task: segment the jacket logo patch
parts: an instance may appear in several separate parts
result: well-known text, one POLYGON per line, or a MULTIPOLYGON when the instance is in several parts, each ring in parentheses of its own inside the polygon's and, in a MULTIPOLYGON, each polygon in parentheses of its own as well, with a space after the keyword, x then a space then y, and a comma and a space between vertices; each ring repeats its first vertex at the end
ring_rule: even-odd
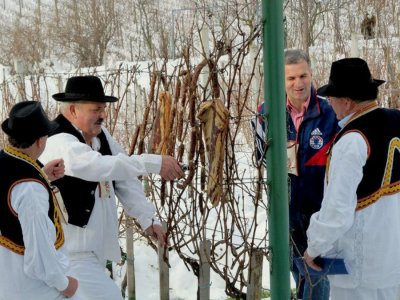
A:
POLYGON ((318 150, 322 148, 323 144, 322 132, 321 132, 318 127, 311 132, 311 135, 309 143, 311 148, 318 150))
POLYGON ((317 135, 322 136, 322 132, 318 129, 320 128, 315 128, 317 129, 314 129, 311 133, 312 136, 317 135))

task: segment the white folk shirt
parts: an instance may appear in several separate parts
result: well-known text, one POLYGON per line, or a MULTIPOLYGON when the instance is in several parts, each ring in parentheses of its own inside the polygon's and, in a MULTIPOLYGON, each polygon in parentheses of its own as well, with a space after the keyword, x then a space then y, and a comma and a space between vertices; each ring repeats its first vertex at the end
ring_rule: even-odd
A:
POLYGON ((38 160, 45 164, 55 158, 64 158, 65 174, 71 176, 94 182, 108 181, 110 196, 101 197, 98 185, 95 192, 95 203, 87 226, 84 228, 69 224, 64 227, 65 237, 68 250, 72 255, 84 252, 93 252, 102 263, 106 259, 118 262, 120 258, 120 250, 118 242, 118 221, 116 201, 116 195, 126 211, 130 216, 135 217, 144 229, 151 225, 155 216, 155 208, 145 197, 142 183, 136 177, 153 173, 160 173, 162 156, 149 154, 128 156, 105 128, 102 128, 109 143, 112 154, 104 156, 97 152, 101 145, 97 138, 92 139, 92 147, 79 141, 75 136, 65 133, 57 134, 48 138, 45 150, 38 160), (112 181, 116 184, 115 191, 113 186, 112 181))
POLYGON ((48 216, 49 206, 49 195, 47 190, 40 184, 36 182, 24 182, 16 185, 12 190, 11 195, 11 205, 17 214, 22 228, 23 236, 25 247, 25 255, 20 255, 15 253, 4 247, 0 246, 0 300, 10 300, 39 299, 44 300, 65 299, 59 292, 67 288, 68 282, 66 275, 69 266, 65 245, 56 250, 54 244, 56 240, 56 233, 54 225, 48 216))
POLYGON ((359 211, 355 211, 357 201, 356 190, 363 176, 363 167, 367 161, 368 150, 366 142, 359 133, 351 132, 342 136, 333 148, 329 171, 329 182, 325 185, 324 196, 320 211, 313 214, 310 221, 310 225, 307 231, 308 241, 308 254, 313 257, 323 256, 344 258, 349 274, 329 276, 331 285, 344 288, 356 288, 360 287, 377 288, 391 287, 400 283, 400 197, 399 193, 382 197, 379 201, 359 211))

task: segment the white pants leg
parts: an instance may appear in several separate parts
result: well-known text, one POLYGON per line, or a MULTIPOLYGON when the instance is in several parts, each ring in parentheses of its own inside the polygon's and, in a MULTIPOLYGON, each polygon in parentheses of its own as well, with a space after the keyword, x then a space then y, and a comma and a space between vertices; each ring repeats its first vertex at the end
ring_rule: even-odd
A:
POLYGON ((122 295, 120 290, 113 280, 107 274, 103 265, 93 253, 89 255, 71 255, 71 265, 70 274, 78 280, 78 288, 77 293, 82 300, 123 300, 122 295))
POLYGON ((342 288, 336 287, 331 285, 330 290, 330 296, 331 300, 397 300, 397 295, 399 290, 399 286, 390 287, 381 289, 363 288, 350 289, 346 288, 342 288))

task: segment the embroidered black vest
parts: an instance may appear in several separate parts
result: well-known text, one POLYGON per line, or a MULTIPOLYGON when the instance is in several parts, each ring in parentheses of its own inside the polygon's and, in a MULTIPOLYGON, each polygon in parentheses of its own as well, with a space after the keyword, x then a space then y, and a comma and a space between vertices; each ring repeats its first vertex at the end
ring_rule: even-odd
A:
MULTIPOLYGON (((21 225, 20 224, 17 213, 12 209, 10 196, 12 188, 18 183, 30 181, 35 181, 43 185, 49 191, 49 207, 48 216, 54 224, 56 231, 56 238, 55 245, 56 249, 60 248, 64 242, 64 236, 60 220, 59 212, 56 207, 56 202, 55 197, 47 180, 41 170, 39 164, 26 155, 10 147, 7 147, 0 152, 0 162, 3 172, 0 172, 0 245, 5 247, 18 254, 23 255, 25 250, 21 225)), ((35 202, 35 199, 30 200, 35 202)))
MULTIPOLYGON (((64 203, 68 212, 69 219, 68 223, 81 227, 85 227, 87 225, 93 209, 95 201, 95 192, 98 182, 87 181, 79 178, 66 175, 62 178, 53 182, 53 185, 57 186, 59 189, 63 198, 64 203)), ((59 115, 54 121, 59 124, 58 128, 50 135, 54 135, 60 133, 67 133, 76 137, 80 142, 85 143, 84 139, 80 132, 76 130, 74 126, 62 115, 59 115)), ((108 142, 104 133, 102 132, 98 135, 101 145, 99 152, 103 155, 112 155, 108 142)))
POLYGON ((345 134, 351 132, 357 132, 363 135, 368 144, 368 157, 365 165, 363 168, 363 177, 357 189, 357 210, 363 209, 379 200, 383 196, 400 192, 400 111, 392 109, 376 108, 372 110, 361 114, 347 124, 337 135, 334 142, 335 143, 345 134))

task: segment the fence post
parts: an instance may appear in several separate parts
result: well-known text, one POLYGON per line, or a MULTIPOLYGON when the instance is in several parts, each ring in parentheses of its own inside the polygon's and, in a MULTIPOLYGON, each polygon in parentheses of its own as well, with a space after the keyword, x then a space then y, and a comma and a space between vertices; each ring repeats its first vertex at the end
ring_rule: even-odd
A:
POLYGON ((351 56, 354 57, 359 57, 358 40, 357 35, 356 33, 352 33, 351 36, 351 56))
MULTIPOLYGON (((169 257, 167 248, 161 247, 159 245, 158 250, 159 274, 160 288, 160 300, 169 300, 169 266, 167 262, 169 257), (164 259, 165 257, 166 261, 164 259)), ((165 231, 167 229, 167 225, 165 221, 162 221, 162 226, 165 231)))
POLYGON ((254 76, 252 79, 251 84, 251 88, 253 104, 252 102, 253 107, 257 107, 258 104, 260 104, 261 84, 261 78, 260 69, 262 68, 261 63, 259 58, 257 58, 257 50, 258 52, 256 41, 252 41, 249 47, 250 49, 249 58, 250 56, 249 62, 251 67, 252 67, 254 63, 256 66, 254 70, 254 76))
POLYGON ((134 300, 136 299, 135 292, 135 281, 134 260, 133 235, 132 221, 130 217, 126 216, 126 241, 127 259, 126 257, 127 267, 126 271, 127 273, 128 299, 130 300, 134 300))
POLYGON ((63 79, 61 75, 58 75, 57 80, 57 93, 59 93, 63 91, 64 89, 63 79))
POLYGON ((17 100, 18 102, 24 100, 25 96, 25 88, 24 75, 26 70, 25 69, 25 62, 21 59, 15 59, 14 61, 14 65, 16 73, 17 91, 18 89, 17 100))
MULTIPOLYGON (((211 97, 211 84, 207 84, 209 80, 210 74, 208 73, 210 73, 208 65, 206 65, 202 70, 200 76, 200 83, 201 85, 204 89, 206 97, 211 97)), ((200 33, 201 39, 205 53, 205 58, 209 58, 209 42, 208 29, 204 23, 200 33)))
POLYGON ((210 257, 210 252, 211 244, 210 240, 200 241, 200 262, 199 283, 199 287, 198 285, 199 293, 199 300, 209 300, 210 298, 210 265, 209 261, 210 257))
POLYGON ((261 300, 262 280, 262 271, 263 255, 263 251, 260 249, 254 249, 251 253, 249 273, 249 284, 247 289, 247 293, 246 300, 261 300))

